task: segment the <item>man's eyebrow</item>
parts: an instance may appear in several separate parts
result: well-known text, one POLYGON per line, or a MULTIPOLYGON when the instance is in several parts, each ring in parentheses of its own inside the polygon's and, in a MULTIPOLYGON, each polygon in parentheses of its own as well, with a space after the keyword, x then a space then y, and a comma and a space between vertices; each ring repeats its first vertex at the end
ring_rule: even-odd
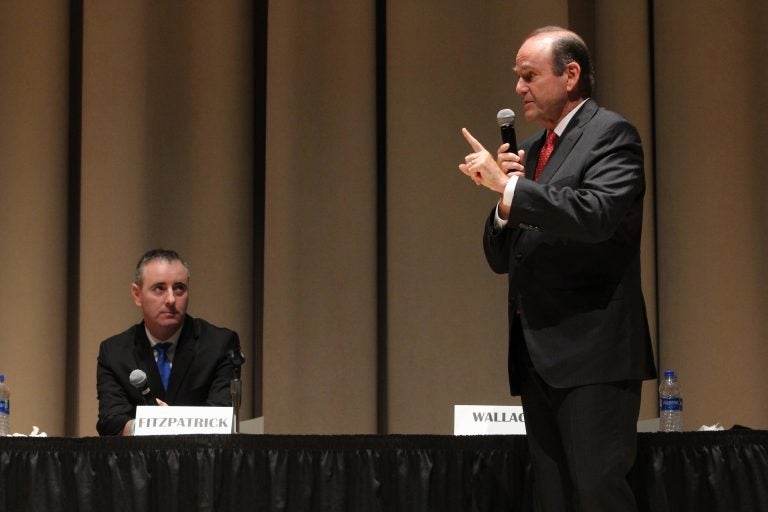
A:
POLYGON ((519 66, 516 65, 513 69, 515 73, 519 75, 521 73, 525 71, 533 69, 532 65, 528 63, 523 63, 519 66))

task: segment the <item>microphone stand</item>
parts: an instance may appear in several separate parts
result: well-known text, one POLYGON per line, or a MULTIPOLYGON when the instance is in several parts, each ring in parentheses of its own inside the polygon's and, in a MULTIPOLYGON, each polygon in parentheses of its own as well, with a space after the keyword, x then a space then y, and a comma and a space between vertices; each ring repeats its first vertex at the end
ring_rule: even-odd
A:
POLYGON ((245 360, 244 356, 238 347, 237 351, 231 350, 228 352, 228 356, 233 366, 233 377, 230 382, 230 395, 233 408, 232 429, 232 433, 238 434, 240 430, 239 423, 239 410, 241 402, 242 383, 241 380, 241 367, 245 360))

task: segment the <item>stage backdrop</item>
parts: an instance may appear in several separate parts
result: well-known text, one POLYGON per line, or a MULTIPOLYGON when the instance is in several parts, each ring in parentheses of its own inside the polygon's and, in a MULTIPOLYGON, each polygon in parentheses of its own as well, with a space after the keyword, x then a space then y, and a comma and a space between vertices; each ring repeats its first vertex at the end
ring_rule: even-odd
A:
MULTIPOLYGON (((150 246, 177 248, 192 265, 191 313, 239 331, 246 356, 243 416, 263 415, 269 433, 451 433, 454 403, 515 404, 506 392, 506 282, 487 268, 480 248, 482 223, 496 197, 474 186, 456 169, 467 149, 459 130, 465 125, 492 149, 500 142, 494 114, 505 106, 520 111, 512 68, 516 48, 531 29, 548 24, 567 25, 583 34, 596 56, 598 103, 624 114, 639 127, 646 153, 647 194, 643 250, 643 282, 660 367, 678 369, 684 386, 687 428, 716 422, 768 428, 768 410, 753 397, 768 384, 768 316, 766 177, 762 169, 768 150, 757 138, 768 128, 762 28, 768 24, 768 5, 762 0, 678 2, 644 0, 442 1, 201 1, 37 0, 0 3, 0 327, 0 367, 12 388, 13 430, 27 432, 36 424, 53 435, 94 435, 96 415, 95 366, 98 342, 140 320, 128 293, 135 261, 150 246)), ((655 381, 644 386, 642 418, 657 416, 655 381)), ((521 139, 538 129, 521 119, 516 126, 521 139)))

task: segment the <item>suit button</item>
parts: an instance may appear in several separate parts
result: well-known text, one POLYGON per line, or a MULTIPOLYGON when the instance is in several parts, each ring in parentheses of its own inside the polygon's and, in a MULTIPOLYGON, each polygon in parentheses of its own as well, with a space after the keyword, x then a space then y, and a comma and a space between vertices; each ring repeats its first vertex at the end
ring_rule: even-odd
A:
POLYGON ((522 261, 523 257, 523 254, 521 253, 516 253, 515 256, 515 261, 518 262, 522 261))

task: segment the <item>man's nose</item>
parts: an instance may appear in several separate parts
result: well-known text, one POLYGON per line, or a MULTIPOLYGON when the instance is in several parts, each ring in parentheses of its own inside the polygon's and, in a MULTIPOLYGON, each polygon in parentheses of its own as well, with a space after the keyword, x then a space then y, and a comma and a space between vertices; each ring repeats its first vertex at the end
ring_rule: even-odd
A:
POLYGON ((166 304, 171 304, 175 303, 175 301, 176 297, 173 289, 168 289, 165 295, 165 300, 166 304))
POLYGON ((519 78, 516 84, 516 93, 521 96, 523 96, 527 91, 527 87, 524 82, 522 78, 519 78))

